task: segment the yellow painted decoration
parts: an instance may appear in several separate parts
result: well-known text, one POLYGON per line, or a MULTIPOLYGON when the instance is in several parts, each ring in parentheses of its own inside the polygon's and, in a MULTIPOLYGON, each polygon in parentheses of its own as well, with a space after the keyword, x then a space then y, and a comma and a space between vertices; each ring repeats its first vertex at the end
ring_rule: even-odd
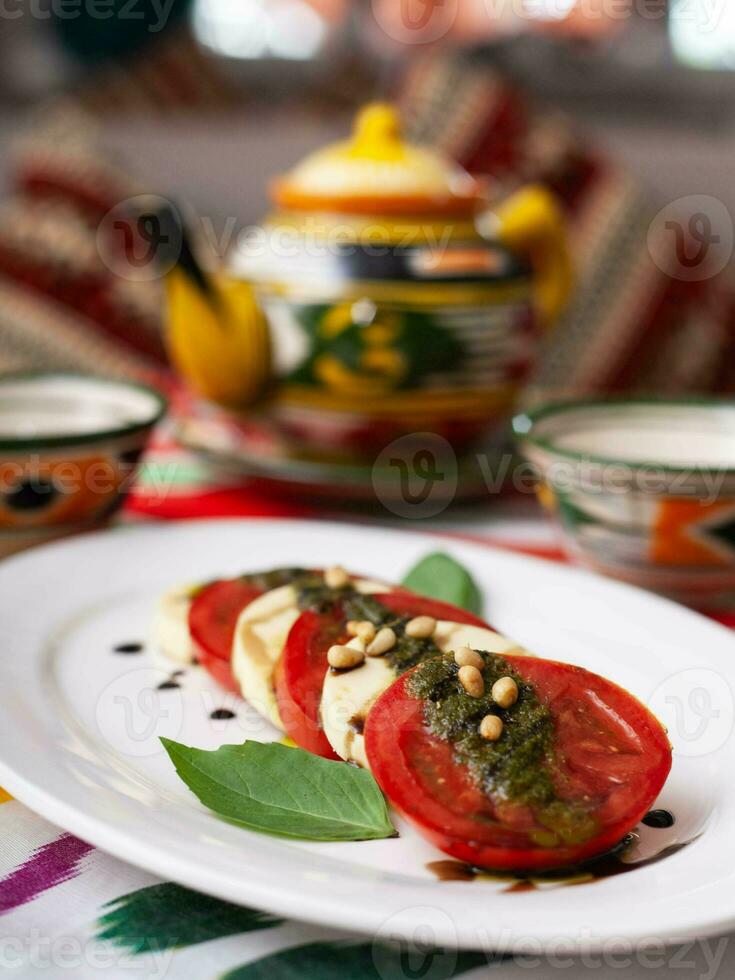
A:
POLYGON ((572 263, 566 237, 565 219, 554 196, 540 185, 531 185, 521 190, 500 204, 494 213, 499 223, 498 237, 512 252, 528 255, 534 270, 534 288, 539 315, 544 326, 553 326, 565 307, 571 292, 573 283, 572 263))
POLYGON ((211 279, 214 295, 210 298, 183 270, 176 268, 166 278, 168 306, 168 345, 170 354, 176 368, 200 394, 209 399, 230 406, 246 406, 257 398, 270 375, 270 344, 267 324, 256 302, 252 288, 245 282, 217 277, 211 279))
MULTIPOLYGON (((340 285, 338 301, 346 300, 350 303, 369 297, 371 301, 387 306, 394 304, 430 312, 433 306, 485 306, 491 307, 520 302, 528 299, 528 285, 524 282, 453 283, 437 284, 426 282, 380 281, 368 282, 353 280, 340 285)), ((266 289, 268 293, 286 298, 295 303, 324 302, 326 289, 322 283, 316 283, 312 290, 307 283, 287 283, 268 283, 266 289)))
POLYGON ((539 502, 544 509, 550 513, 554 513, 557 508, 557 503, 555 494, 551 487, 545 482, 541 482, 538 487, 536 493, 539 502))

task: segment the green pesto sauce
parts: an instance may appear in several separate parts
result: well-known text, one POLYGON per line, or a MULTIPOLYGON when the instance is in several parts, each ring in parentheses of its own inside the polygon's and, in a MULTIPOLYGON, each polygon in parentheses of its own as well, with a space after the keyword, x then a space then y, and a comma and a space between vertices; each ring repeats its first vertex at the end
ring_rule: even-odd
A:
POLYGON ((435 657, 441 652, 431 638, 425 639, 412 638, 405 635, 405 625, 414 617, 400 616, 380 603, 379 597, 361 593, 350 586, 340 589, 329 589, 321 576, 311 574, 311 578, 303 578, 298 581, 298 603, 300 609, 325 612, 339 604, 346 620, 369 621, 378 629, 389 625, 397 635, 396 645, 382 658, 400 675, 425 659, 435 657))
POLYGON ((596 833, 596 820, 582 807, 568 803, 560 798, 553 775, 555 762, 555 725, 550 710, 538 699, 532 686, 523 680, 502 656, 484 652, 485 667, 483 673, 486 694, 480 698, 472 698, 464 690, 458 678, 458 668, 451 655, 437 657, 424 663, 408 680, 408 694, 425 702, 424 716, 427 727, 432 734, 453 744, 457 762, 468 769, 473 779, 490 795, 531 807, 541 828, 532 835, 537 845, 549 847, 582 842, 596 833), (493 701, 490 694, 494 682, 504 676, 511 676, 519 687, 518 701, 508 709, 500 709, 493 701), (503 733, 497 742, 488 741, 479 734, 480 721, 486 714, 498 714, 504 722, 503 733))
POLYGON ((393 648, 382 657, 399 676, 427 658, 434 658, 441 652, 431 638, 414 638, 405 635, 405 626, 414 617, 408 616, 400 616, 383 606, 376 597, 356 593, 345 602, 345 608, 349 619, 368 620, 378 628, 389 627, 393 629, 398 640, 393 648))
POLYGON ((247 574, 243 576, 244 579, 265 592, 288 584, 297 583, 306 576, 313 576, 314 574, 304 569, 295 567, 291 568, 280 568, 254 573, 247 574))
POLYGON ((344 601, 355 592, 351 585, 338 589, 328 587, 322 574, 314 572, 302 572, 292 580, 297 592, 297 604, 300 610, 325 613, 344 601))

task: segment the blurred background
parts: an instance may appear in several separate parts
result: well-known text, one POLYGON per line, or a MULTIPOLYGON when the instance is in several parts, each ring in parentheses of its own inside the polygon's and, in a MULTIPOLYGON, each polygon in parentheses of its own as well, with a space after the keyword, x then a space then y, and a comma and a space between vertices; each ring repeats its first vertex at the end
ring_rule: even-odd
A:
MULTIPOLYGON (((127 502, 127 515, 166 518, 219 515, 333 514, 348 505, 376 509, 382 519, 442 518, 443 526, 483 535, 509 514, 512 540, 539 534, 533 484, 520 489, 503 466, 514 452, 509 423, 514 412, 563 398, 731 395, 735 387, 735 232, 735 8, 731 0, 5 0, 0 6, 0 373, 61 369, 147 382, 167 394, 170 417, 158 425, 127 502), (442 273, 419 249, 388 255, 387 265, 342 267, 335 295, 331 263, 347 261, 340 251, 283 262, 267 284, 268 302, 292 289, 302 293, 262 314, 232 269, 238 235, 269 212, 271 182, 309 154, 346 137, 360 108, 377 101, 398 107, 405 139, 443 155, 398 173, 409 196, 429 173, 455 180, 452 159, 490 190, 491 217, 514 241, 475 236, 468 251, 461 240, 442 273), (520 229, 541 198, 531 196, 510 214, 505 203, 532 184, 566 227, 541 253, 520 229), (533 323, 538 260, 551 260, 572 284, 546 324, 533 323), (184 217, 184 244, 163 271, 147 247, 169 206, 184 217), (524 299, 507 299, 515 278, 529 286, 524 299), (323 295, 302 299, 318 279, 330 285, 323 295), (450 300, 432 299, 435 274, 450 300), (458 503, 487 504, 468 515, 458 503)), ((382 107, 365 124, 360 151, 331 150, 316 182, 333 191, 352 171, 391 180, 396 127, 382 107)), ((598 550, 644 566, 657 533, 655 506, 631 496, 624 520, 614 508, 613 548, 592 518, 566 503, 571 526, 585 528, 598 550)), ((32 525, 47 497, 20 493, 14 493, 10 525, 32 525)), ((711 518, 711 512, 683 509, 676 526, 711 518)), ((462 220, 435 217, 437 227, 461 228, 462 220)), ((381 197, 354 177, 356 194, 381 197)), ((321 208, 354 223, 348 208, 321 208)), ((719 545, 701 561, 723 563, 719 545)), ((682 429, 681 458, 693 442, 682 429)))
MULTIPOLYGON (((561 196, 568 213, 579 273, 577 294, 534 381, 540 391, 727 389, 732 383, 733 357, 727 243, 716 224, 735 212, 731 163, 735 140, 735 9, 723 0, 330 0, 6 0, 0 15, 0 175, 4 194, 0 227, 0 368, 49 365, 128 369, 137 363, 162 364, 160 293, 154 283, 113 281, 95 249, 95 223, 121 199, 148 190, 188 202, 209 222, 215 241, 221 241, 230 221, 253 222, 265 212, 267 182, 312 149, 344 133, 355 108, 370 99, 392 97, 402 106, 409 136, 447 151, 473 172, 492 175, 503 187, 541 178, 561 196), (684 283, 663 274, 660 247, 648 245, 650 227, 661 208, 674 202, 695 242, 707 236, 713 261, 684 283), (702 218, 702 194, 725 205, 702 218), (89 350, 81 341, 97 335, 89 350)), ((673 230, 661 248, 677 247, 673 230)))
POLYGON ((120 202, 151 192, 190 206, 216 260, 222 260, 234 229, 255 221, 267 210, 267 184, 308 152, 347 133, 355 110, 369 100, 392 99, 400 106, 408 138, 442 150, 474 174, 491 178, 498 198, 533 180, 553 191, 564 210, 575 271, 575 289, 526 386, 525 401, 603 393, 730 392, 735 384, 735 306, 732 269, 735 127, 735 8, 724 0, 225 0, 5 0, 0 16, 0 371, 50 367, 143 377, 177 390, 163 341, 164 299, 160 277, 116 275, 100 243, 99 230, 120 202))

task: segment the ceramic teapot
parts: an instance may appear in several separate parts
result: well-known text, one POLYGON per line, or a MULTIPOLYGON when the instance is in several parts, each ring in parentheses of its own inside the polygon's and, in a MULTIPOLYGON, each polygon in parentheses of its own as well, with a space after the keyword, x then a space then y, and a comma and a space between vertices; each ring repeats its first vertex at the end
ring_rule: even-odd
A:
POLYGON ((275 212, 231 253, 224 269, 205 274, 181 260, 167 276, 169 348, 176 367, 202 397, 237 410, 259 411, 300 447, 367 453, 408 432, 437 432, 459 447, 507 420, 534 361, 540 336, 558 317, 570 290, 570 267, 561 214, 552 195, 538 185, 525 187, 503 202, 490 203, 487 187, 440 153, 403 141, 397 114, 390 105, 371 104, 358 113, 352 138, 313 153, 271 187, 275 212))

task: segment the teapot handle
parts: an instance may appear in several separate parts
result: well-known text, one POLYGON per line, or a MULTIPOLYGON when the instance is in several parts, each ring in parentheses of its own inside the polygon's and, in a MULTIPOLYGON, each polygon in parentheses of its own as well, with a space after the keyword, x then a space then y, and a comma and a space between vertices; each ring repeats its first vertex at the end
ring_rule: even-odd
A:
POLYGON ((155 208, 161 232, 157 255, 164 278, 166 298, 166 342, 171 361, 177 371, 199 395, 216 402, 233 407, 245 406, 257 400, 270 375, 270 349, 268 329, 252 288, 248 283, 231 279, 205 269, 198 259, 193 241, 180 212, 173 203, 167 202, 155 208))
POLYGON ((218 275, 209 275, 206 290, 182 266, 176 266, 166 275, 167 313, 167 344, 172 361, 177 370, 200 395, 215 402, 232 407, 244 407, 253 403, 262 392, 270 373, 270 349, 268 328, 251 286, 246 282, 231 279, 218 275))
POLYGON ((564 215, 554 195, 540 185, 530 185, 523 188, 501 203, 493 212, 500 226, 496 230, 497 238, 512 251, 528 257, 534 272, 534 287, 537 310, 542 324, 547 329, 555 325, 569 298, 573 284, 573 274, 564 215))

